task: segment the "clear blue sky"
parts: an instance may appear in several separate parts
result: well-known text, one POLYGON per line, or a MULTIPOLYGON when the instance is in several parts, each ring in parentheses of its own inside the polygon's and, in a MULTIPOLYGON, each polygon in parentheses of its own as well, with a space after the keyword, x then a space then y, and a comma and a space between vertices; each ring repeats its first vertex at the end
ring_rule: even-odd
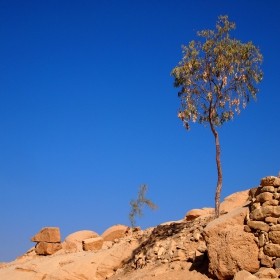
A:
POLYGON ((156 213, 146 209, 144 218, 136 220, 143 229, 167 221, 181 219, 191 208, 213 207, 217 176, 216 172, 214 139, 210 129, 198 124, 192 125, 191 131, 186 131, 177 117, 180 102, 170 72, 181 59, 181 44, 187 44, 196 37, 196 31, 203 29, 214 29, 216 20, 219 15, 229 14, 229 20, 236 22, 237 28, 232 35, 244 42, 251 41, 260 48, 264 58, 263 69, 265 78, 261 84, 257 103, 253 102, 236 118, 219 129, 222 153, 221 157, 224 176, 222 198, 232 193, 257 186, 261 178, 268 175, 277 175, 280 168, 280 113, 279 66, 280 4, 279 0, 255 1, 251 0, 219 1, 212 0, 182 1, 178 0, 132 1, 125 0, 115 1, 10 0, 0 0, 0 7, 0 128, 0 224, 0 261, 10 261, 33 246, 29 239, 43 227, 50 226, 60 227, 63 240, 71 232, 87 229, 93 230, 100 234, 109 227, 118 223, 128 225, 129 201, 136 198, 139 184, 148 183, 147 197, 161 207, 156 213))

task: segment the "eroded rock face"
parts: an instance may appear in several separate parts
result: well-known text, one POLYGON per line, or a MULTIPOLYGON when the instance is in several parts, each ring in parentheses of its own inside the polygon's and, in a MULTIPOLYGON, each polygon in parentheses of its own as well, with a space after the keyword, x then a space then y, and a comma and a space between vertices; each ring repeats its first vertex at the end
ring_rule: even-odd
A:
POLYGON ((44 227, 46 228, 42 228, 39 233, 38 233, 30 239, 32 243, 33 242, 46 242, 57 243, 61 242, 61 240, 60 231, 58 227, 44 227))
POLYGON ((205 237, 209 261, 209 270, 210 274, 222 280, 227 279, 232 279, 237 272, 242 269, 253 273, 258 271, 260 264, 258 257, 258 247, 255 242, 253 233, 244 232, 244 224, 245 218, 249 211, 248 207, 241 207, 209 223, 204 230, 203 236, 205 237))
POLYGON ((124 225, 114 225, 106 230, 101 236, 103 237, 104 241, 114 241, 115 239, 122 238, 126 236, 130 228, 124 225))

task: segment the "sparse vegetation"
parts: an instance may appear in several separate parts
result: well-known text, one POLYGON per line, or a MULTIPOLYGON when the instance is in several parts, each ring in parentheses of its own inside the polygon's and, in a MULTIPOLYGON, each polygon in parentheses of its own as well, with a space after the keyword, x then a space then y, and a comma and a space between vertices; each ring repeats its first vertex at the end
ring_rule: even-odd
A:
POLYGON ((199 41, 192 40, 188 46, 182 46, 183 52, 183 58, 175 68, 171 72, 175 79, 174 86, 180 88, 178 95, 181 100, 181 106, 177 115, 183 122, 184 127, 189 130, 191 121, 206 125, 209 124, 215 139, 216 151, 216 160, 218 176, 215 199, 215 218, 219 217, 220 197, 222 185, 222 171, 220 157, 220 146, 218 134, 216 127, 223 125, 223 123, 233 119, 235 114, 240 115, 241 108, 245 108, 251 97, 256 100, 258 89, 254 86, 262 80, 263 74, 260 68, 263 58, 260 52, 259 48, 255 47, 252 42, 244 43, 230 36, 230 31, 235 29, 235 23, 229 21, 227 16, 219 16, 216 25, 216 30, 203 30, 196 33, 203 40, 199 41))
POLYGON ((136 216, 141 217, 143 217, 143 210, 144 206, 148 206, 153 211, 159 208, 159 207, 150 200, 146 198, 147 186, 146 184, 143 184, 139 186, 138 196, 136 200, 132 199, 130 202, 131 208, 129 215, 130 222, 132 227, 134 228, 136 224, 135 218, 136 216))

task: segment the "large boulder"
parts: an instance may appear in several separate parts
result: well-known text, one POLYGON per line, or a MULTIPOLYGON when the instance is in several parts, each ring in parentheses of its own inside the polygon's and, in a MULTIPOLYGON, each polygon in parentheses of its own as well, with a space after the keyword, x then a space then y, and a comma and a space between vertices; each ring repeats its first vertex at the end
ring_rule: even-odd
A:
POLYGON ((201 216, 208 214, 207 211, 205 211, 201 209, 194 209, 190 210, 190 211, 186 213, 184 220, 189 221, 193 220, 201 216))
POLYGON ((254 240, 254 235, 251 233, 244 232, 244 220, 249 211, 248 207, 242 207, 236 209, 225 215, 223 215, 219 218, 212 221, 205 228, 203 234, 206 240, 209 263, 209 273, 219 279, 219 280, 232 279, 237 272, 241 270, 245 270, 254 274, 259 269, 258 248, 254 240))
POLYGON ((62 249, 61 243, 53 243, 43 242, 39 242, 35 247, 35 252, 39 255, 51 255, 58 251, 58 250, 62 249))
POLYGON ((60 231, 58 227, 47 227, 43 228, 34 236, 30 239, 32 243, 33 242, 44 242, 57 243, 61 242, 61 240, 60 231))
POLYGON ((65 238, 65 242, 71 245, 72 250, 74 250, 74 247, 73 242, 76 246, 76 252, 83 251, 83 248, 82 241, 88 239, 98 237, 100 236, 95 232, 90 230, 81 230, 83 231, 78 231, 73 233, 69 235, 65 238))
POLYGON ((103 237, 104 241, 114 241, 115 239, 122 238, 126 236, 128 231, 129 231, 129 227, 124 225, 114 225, 106 230, 101 236, 103 237))
POLYGON ((220 205, 220 210, 221 214, 225 214, 233 210, 243 206, 249 203, 249 191, 251 190, 244 190, 246 191, 241 191, 230 195, 226 197, 220 205))

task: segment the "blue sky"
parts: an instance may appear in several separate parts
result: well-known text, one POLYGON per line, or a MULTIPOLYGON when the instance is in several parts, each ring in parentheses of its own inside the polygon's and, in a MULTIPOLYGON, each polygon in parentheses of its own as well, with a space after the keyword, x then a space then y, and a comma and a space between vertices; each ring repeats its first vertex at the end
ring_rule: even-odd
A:
POLYGON ((192 1, 126 1, 73 1, 32 1, 0 0, 0 33, 2 40, 0 46, 0 202, 1 208, 0 261, 11 261, 35 245, 29 241, 42 227, 55 226, 60 228, 63 239, 72 232, 86 229, 93 230, 100 234, 114 224, 129 224, 129 200, 136 198, 139 184, 148 184, 147 196, 161 208, 155 212, 144 210, 145 217, 136 221, 143 229, 163 222, 181 219, 191 208, 214 207, 214 195, 217 179, 214 138, 210 130, 198 124, 192 125, 191 130, 186 132, 176 114, 180 104, 170 73, 181 59, 181 44, 187 44, 196 37, 196 31, 214 28, 218 16, 227 14, 237 27, 232 35, 244 42, 251 41, 260 48, 264 58, 263 68, 264 76, 256 104, 253 100, 242 114, 218 130, 222 152, 223 183, 222 198, 232 193, 257 186, 261 178, 268 175, 277 175, 280 170, 279 68, 280 2, 276 0, 260 1, 206 1, 202 0, 192 1))

